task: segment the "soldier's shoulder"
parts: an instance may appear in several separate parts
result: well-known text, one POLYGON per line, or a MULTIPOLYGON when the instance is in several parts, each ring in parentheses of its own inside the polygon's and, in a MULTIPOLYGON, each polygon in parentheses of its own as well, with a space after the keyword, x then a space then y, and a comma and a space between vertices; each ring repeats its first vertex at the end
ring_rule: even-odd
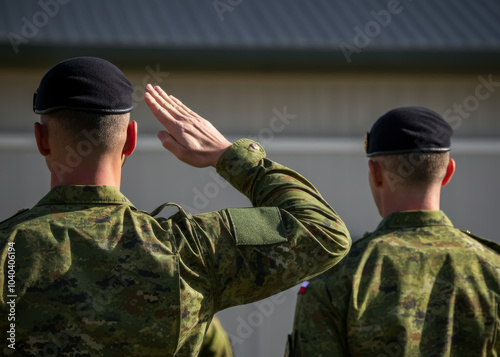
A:
POLYGON ((328 284, 329 276, 328 271, 324 273, 305 281, 301 283, 298 291, 297 292, 298 296, 305 295, 307 294, 308 296, 312 295, 315 296, 324 292, 328 284))
POLYGON ((372 231, 374 232, 366 232, 359 238, 354 240, 351 249, 347 255, 347 257, 351 256, 351 259, 356 256, 363 251, 374 241, 375 241, 382 236, 376 231, 372 231))
POLYGON ((473 240, 495 252, 496 254, 500 254, 500 244, 472 233, 468 230, 461 230, 462 233, 473 239, 473 240))
POLYGON ((166 208, 169 209, 162 213, 165 215, 165 214, 169 217, 176 216, 174 215, 180 214, 184 216, 187 216, 188 214, 185 209, 178 204, 173 202, 167 202, 162 204, 149 213, 145 211, 140 211, 153 217, 155 217, 156 216, 166 208))
POLYGON ((402 236, 400 233, 390 230, 377 229, 371 232, 365 232, 362 237, 356 240, 353 244, 352 248, 359 250, 368 249, 381 243, 387 244, 393 241, 402 241, 402 236))
POLYGON ((383 232, 375 230, 376 231, 364 233, 362 237, 354 240, 350 250, 347 254, 338 264, 328 271, 328 276, 334 275, 338 277, 344 274, 351 275, 357 268, 360 262, 367 254, 371 254, 373 250, 378 248, 381 243, 387 244, 387 242, 394 238, 389 234, 384 234, 383 232))
POLYGON ((0 227, 1 227, 6 224, 7 224, 17 218, 21 218, 19 217, 30 210, 28 209, 24 208, 26 209, 21 209, 19 210, 13 215, 8 218, 1 221, 0 222, 0 227))
POLYGON ((360 245, 364 244, 371 239, 373 239, 375 235, 374 232, 370 232, 366 231, 368 232, 364 232, 361 237, 353 242, 353 246, 356 245, 360 245))
POLYGON ((180 224, 185 224, 186 219, 190 219, 192 215, 180 205, 176 203, 172 202, 168 202, 162 204, 150 212, 142 210, 136 210, 141 214, 145 216, 158 222, 165 229, 173 225, 180 224))

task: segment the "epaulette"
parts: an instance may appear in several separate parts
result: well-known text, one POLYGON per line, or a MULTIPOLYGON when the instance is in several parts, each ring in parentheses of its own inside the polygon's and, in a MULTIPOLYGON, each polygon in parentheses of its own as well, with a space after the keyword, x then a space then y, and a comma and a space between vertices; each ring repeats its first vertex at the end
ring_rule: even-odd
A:
POLYGON ((468 230, 461 230, 461 231, 477 241, 482 244, 486 246, 496 252, 500 254, 500 244, 499 244, 495 242, 481 237, 473 234, 468 230))
POLYGON ((8 218, 2 221, 0 221, 0 225, 1 224, 10 220, 23 213, 27 211, 29 211, 29 209, 22 209, 18 211, 15 214, 8 218))

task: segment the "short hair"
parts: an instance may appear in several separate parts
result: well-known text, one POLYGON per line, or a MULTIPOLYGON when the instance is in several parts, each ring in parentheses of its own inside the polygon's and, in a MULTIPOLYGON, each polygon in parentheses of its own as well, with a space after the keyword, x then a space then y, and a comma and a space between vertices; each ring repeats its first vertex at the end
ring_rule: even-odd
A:
POLYGON ((58 136, 57 141, 63 147, 74 147, 82 143, 91 143, 93 154, 100 154, 117 149, 119 145, 125 141, 126 135, 126 127, 130 117, 129 113, 121 114, 106 114, 91 112, 69 110, 63 109, 43 115, 49 119, 50 125, 56 129, 55 131, 58 136))
POLYGON ((385 155, 375 156, 383 159, 380 161, 385 171, 392 176, 392 181, 408 187, 422 188, 442 181, 445 175, 449 160, 449 152, 438 153, 422 152, 413 152, 401 154, 385 155))

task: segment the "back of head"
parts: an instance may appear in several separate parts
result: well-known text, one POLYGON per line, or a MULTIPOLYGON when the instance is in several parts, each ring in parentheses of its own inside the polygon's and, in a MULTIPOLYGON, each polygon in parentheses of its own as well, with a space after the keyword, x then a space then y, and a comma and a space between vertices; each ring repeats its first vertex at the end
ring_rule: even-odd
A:
POLYGON ((433 184, 440 184, 446 173, 451 145, 452 128, 439 114, 427 108, 413 106, 393 109, 382 116, 375 122, 365 140, 365 148, 367 156, 373 160, 379 162, 393 185, 405 188, 425 188, 433 184))
POLYGON ((43 123, 48 125, 53 137, 53 142, 59 147, 65 149, 70 148, 76 151, 80 150, 85 152, 90 158, 96 154, 100 155, 115 148, 119 149, 126 138, 126 126, 130 117, 129 113, 133 107, 132 97, 133 89, 129 81, 120 69, 104 59, 92 57, 76 57, 61 62, 49 70, 42 79, 33 99, 33 109, 36 114, 41 114, 43 123))
POLYGON ((380 162, 386 174, 393 182, 395 190, 398 186, 412 189, 423 189, 432 185, 441 183, 445 175, 449 159, 449 152, 414 152, 412 153, 386 155, 380 155, 373 159, 380 162))
POLYGON ((60 150, 68 151, 69 150, 80 154, 83 158, 94 159, 102 156, 108 153, 117 153, 122 149, 126 139, 126 129, 129 122, 130 115, 128 113, 122 114, 104 114, 96 112, 77 111, 66 109, 61 109, 46 114, 42 114, 42 122, 49 126, 51 134, 54 136, 53 144, 60 150))

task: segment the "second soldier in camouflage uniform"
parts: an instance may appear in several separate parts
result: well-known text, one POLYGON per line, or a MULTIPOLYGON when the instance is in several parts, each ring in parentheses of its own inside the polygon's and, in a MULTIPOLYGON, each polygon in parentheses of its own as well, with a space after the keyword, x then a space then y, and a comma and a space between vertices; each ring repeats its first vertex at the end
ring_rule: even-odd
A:
POLYGON ((451 128, 439 115, 427 109, 418 107, 406 107, 390 111, 376 122, 368 136, 367 154, 370 158, 370 182, 375 202, 383 219, 375 231, 354 243, 346 258, 333 268, 303 286, 298 296, 293 333, 289 340, 288 355, 310 357, 357 356, 361 357, 434 356, 500 356, 500 245, 456 229, 443 211, 439 210, 440 187, 449 181, 456 165, 449 157, 451 128))

